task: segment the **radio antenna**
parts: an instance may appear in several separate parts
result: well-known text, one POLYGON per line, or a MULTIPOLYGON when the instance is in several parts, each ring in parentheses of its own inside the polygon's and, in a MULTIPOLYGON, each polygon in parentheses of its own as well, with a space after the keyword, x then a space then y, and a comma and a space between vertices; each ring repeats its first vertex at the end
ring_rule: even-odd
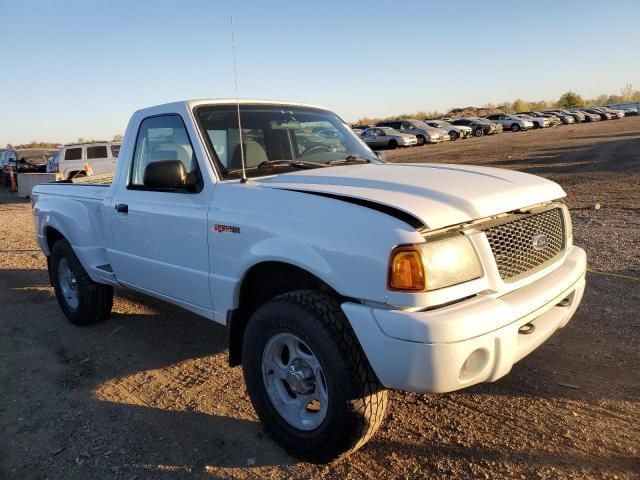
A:
POLYGON ((245 155, 243 141, 243 137, 241 121, 240 106, 238 95, 237 66, 236 68, 236 54, 234 30, 233 16, 230 17, 232 50, 233 56, 233 67, 237 113, 237 117, 239 134, 240 145, 241 165, 242 172, 241 183, 246 183, 247 181, 245 162, 245 155))

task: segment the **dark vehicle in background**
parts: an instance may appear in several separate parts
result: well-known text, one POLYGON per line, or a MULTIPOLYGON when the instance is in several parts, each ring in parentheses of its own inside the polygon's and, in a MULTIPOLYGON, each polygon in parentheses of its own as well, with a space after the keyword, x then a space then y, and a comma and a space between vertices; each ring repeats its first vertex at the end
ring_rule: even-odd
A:
POLYGON ((585 120, 583 121, 588 122, 596 122, 601 120, 601 116, 599 114, 591 113, 585 110, 581 110, 576 108, 572 109, 566 110, 571 113, 576 113, 576 112, 581 114, 584 115, 585 120))
POLYGON ((501 123, 488 120, 486 118, 480 117, 466 117, 479 122, 487 124, 492 125, 496 128, 495 129, 493 133, 501 133, 505 130, 501 123))
POLYGON ((562 123, 566 125, 570 124, 574 124, 576 122, 573 116, 562 113, 560 113, 553 111, 544 111, 543 114, 545 114, 557 117, 561 122, 562 123))
POLYGON ((600 116, 601 121, 602 120, 610 120, 614 118, 614 117, 611 113, 596 109, 597 108, 592 108, 588 107, 590 108, 583 108, 580 110, 588 112, 592 114, 600 116))
POLYGON ((613 119, 619 119, 624 117, 625 115, 624 111, 617 109, 611 109, 610 107, 604 106, 600 106, 596 107, 593 107, 597 110, 606 112, 611 114, 613 119))
POLYGON ((553 113, 563 115, 568 115, 574 118, 575 123, 581 123, 585 121, 585 115, 583 112, 577 111, 571 112, 567 110, 557 109, 555 110, 550 110, 549 113, 553 113))
POLYGON ((638 107, 633 104, 616 104, 612 105, 608 105, 607 107, 615 110, 619 110, 624 112, 626 117, 627 116, 633 115, 637 116, 638 114, 638 107))
POLYGON ((56 153, 57 149, 7 149, 0 156, 0 167, 2 170, 2 183, 8 186, 10 175, 10 166, 14 173, 45 173, 48 159, 56 153))
POLYGON ((478 137, 482 137, 482 136, 496 133, 497 129, 496 125, 490 122, 481 122, 477 119, 467 118, 461 118, 459 119, 448 120, 448 124, 449 123, 456 126, 466 126, 471 128, 474 136, 478 137))

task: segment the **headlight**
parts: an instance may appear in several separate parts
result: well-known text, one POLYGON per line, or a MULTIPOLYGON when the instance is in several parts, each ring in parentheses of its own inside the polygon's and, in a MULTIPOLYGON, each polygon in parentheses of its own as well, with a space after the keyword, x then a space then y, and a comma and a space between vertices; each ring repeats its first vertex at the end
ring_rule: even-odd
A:
POLYGON ((481 277, 483 272, 477 255, 468 237, 460 235, 416 245, 397 247, 392 251, 389 264, 388 289, 396 291, 418 292, 434 290, 461 283, 481 277))

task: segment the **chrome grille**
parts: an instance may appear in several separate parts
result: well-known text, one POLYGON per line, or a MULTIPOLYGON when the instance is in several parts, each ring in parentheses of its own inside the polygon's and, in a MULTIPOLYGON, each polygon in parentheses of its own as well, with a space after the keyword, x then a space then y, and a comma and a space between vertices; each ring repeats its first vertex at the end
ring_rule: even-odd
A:
POLYGON ((543 212, 526 215, 511 221, 484 229, 497 264, 500 275, 505 282, 514 282, 551 264, 561 256, 565 246, 565 230, 562 208, 554 208, 543 212))

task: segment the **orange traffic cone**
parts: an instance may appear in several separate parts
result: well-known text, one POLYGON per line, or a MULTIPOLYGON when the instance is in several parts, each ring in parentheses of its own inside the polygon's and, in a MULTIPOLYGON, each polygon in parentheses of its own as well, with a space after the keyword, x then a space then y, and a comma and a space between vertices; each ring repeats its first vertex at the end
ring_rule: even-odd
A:
POLYGON ((10 184, 10 192, 14 192, 13 193, 17 192, 17 185, 14 173, 13 168, 10 164, 8 167, 9 168, 10 184))

